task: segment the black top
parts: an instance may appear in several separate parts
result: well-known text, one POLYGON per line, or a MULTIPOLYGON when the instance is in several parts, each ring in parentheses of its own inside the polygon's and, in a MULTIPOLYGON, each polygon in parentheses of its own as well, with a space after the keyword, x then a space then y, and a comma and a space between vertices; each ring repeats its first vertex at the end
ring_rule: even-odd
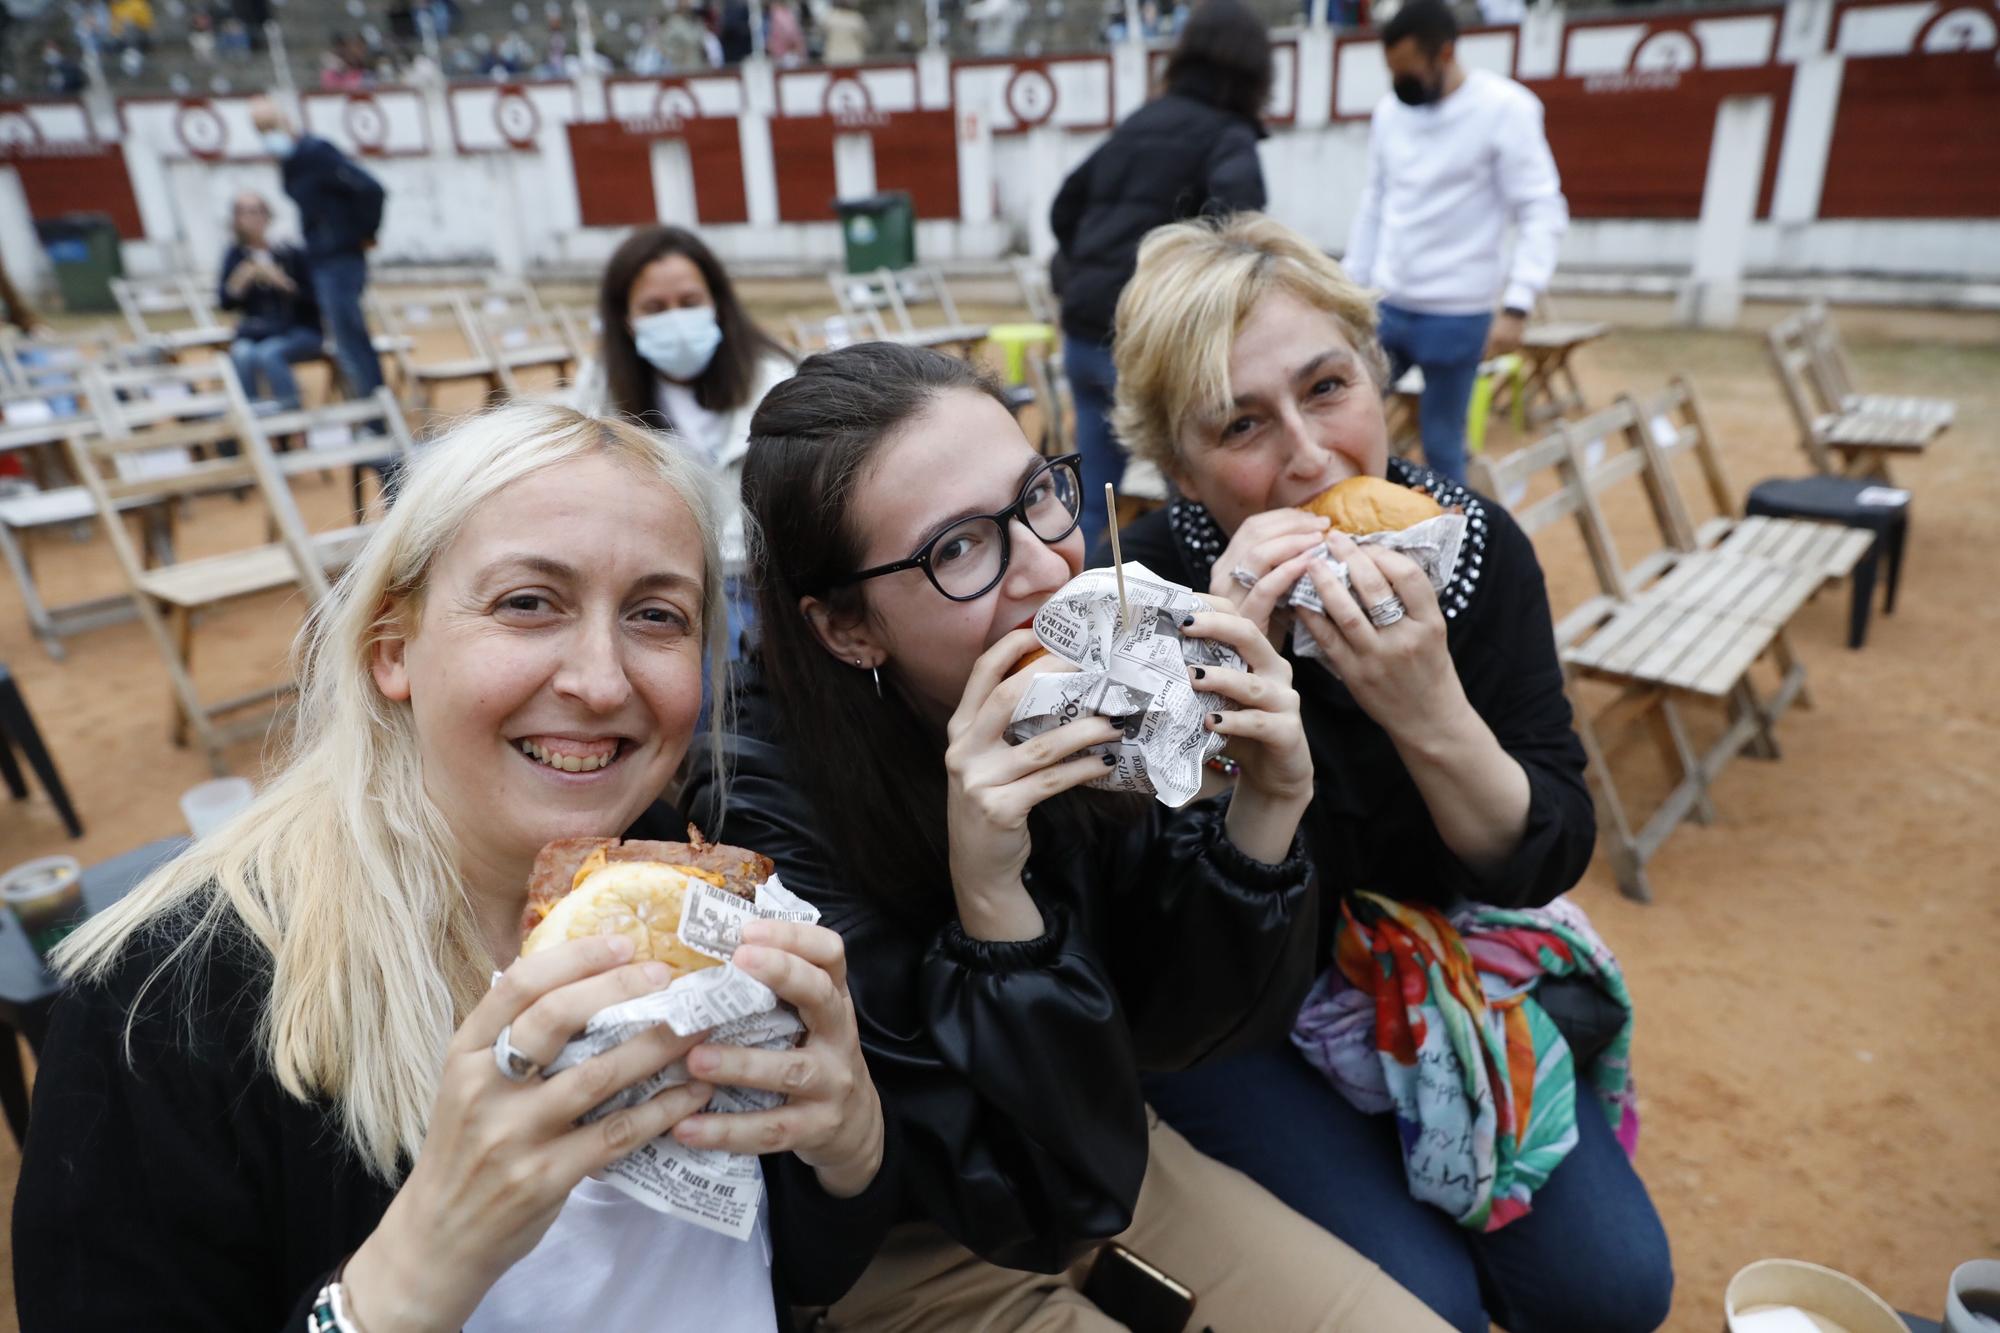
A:
MULTIPOLYGON (((298 1333, 313 1298, 339 1261, 359 1246, 379 1222, 394 1192, 345 1144, 330 1106, 290 1097, 263 1063, 256 1027, 268 986, 268 960, 256 944, 238 938, 177 962, 162 984, 141 988, 173 946, 167 931, 142 935, 105 985, 72 987, 58 1001, 41 1059, 12 1223, 17 1306, 22 1333, 88 1333, 143 1329, 153 1333, 298 1333), (124 1053, 126 1015, 135 1012, 129 1063, 124 1053)), ((854 1200, 835 1199, 820 1188, 813 1172, 789 1154, 763 1157, 778 1306, 830 1303, 857 1279, 899 1211, 898 1147, 892 1131, 877 1180, 854 1200)), ((678 821, 633 836, 681 836, 678 821)))
POLYGON ((1267 197, 1255 146, 1264 133, 1256 123, 1187 95, 1168 93, 1131 114, 1064 182, 1051 208, 1051 226, 1060 250, 1056 262, 1063 331, 1071 337, 1108 344, 1119 296, 1135 270, 1138 245, 1152 228, 1206 214, 1262 209, 1267 197))
POLYGON ((1218 801, 1171 811, 1151 800, 1113 799, 1117 817, 1055 836, 1040 824, 1023 880, 1047 923, 1044 936, 1025 942, 979 942, 960 929, 949 883, 938 884, 934 919, 919 923, 891 913, 827 860, 813 811, 789 773, 772 703, 753 670, 745 672, 725 817, 715 815, 716 788, 706 749, 698 748, 683 802, 711 836, 770 855, 787 887, 811 901, 844 939, 863 1046, 878 1091, 902 1132, 908 1217, 929 1218, 974 1252, 1006 1266, 1052 1272, 1069 1263, 1082 1243, 1118 1234, 1130 1224, 1147 1160, 1147 1127, 1138 1072, 1184 1068, 1219 1052, 1269 1042, 1288 1029, 1311 976, 1315 915, 1310 871, 1297 850, 1280 866, 1251 861, 1227 840, 1218 801))
MULTIPOLYGON (((1315 797, 1304 825, 1321 883, 1334 893, 1362 890, 1444 906, 1461 897, 1505 906, 1541 905, 1573 886, 1585 871, 1595 842, 1594 810, 1585 780, 1585 759, 1565 693, 1542 573, 1531 543, 1502 507, 1423 468, 1391 459, 1388 476, 1405 485, 1423 481, 1444 504, 1464 504, 1470 524, 1457 575, 1439 597, 1448 618, 1448 646, 1470 704, 1528 776, 1531 795, 1526 831, 1514 855, 1485 875, 1466 867, 1444 844, 1417 787, 1384 729, 1365 714, 1340 682, 1318 662, 1298 662, 1295 677, 1315 769, 1315 797)), ((1213 561, 1224 545, 1219 530, 1200 505, 1181 500, 1121 530, 1122 554, 1168 579, 1207 591, 1213 561)))
POLYGON ((237 337, 260 340, 275 337, 298 327, 316 334, 321 331, 321 319, 305 251, 297 245, 282 243, 267 247, 274 261, 295 286, 290 293, 261 282, 253 282, 239 294, 231 294, 227 281, 238 265, 252 253, 248 247, 233 242, 223 259, 218 280, 218 304, 221 309, 241 312, 237 328, 237 337))
POLYGON ((341 255, 358 255, 373 242, 381 226, 386 192, 377 180, 329 142, 316 136, 304 135, 282 165, 283 188, 299 209, 308 255, 314 260, 341 255))

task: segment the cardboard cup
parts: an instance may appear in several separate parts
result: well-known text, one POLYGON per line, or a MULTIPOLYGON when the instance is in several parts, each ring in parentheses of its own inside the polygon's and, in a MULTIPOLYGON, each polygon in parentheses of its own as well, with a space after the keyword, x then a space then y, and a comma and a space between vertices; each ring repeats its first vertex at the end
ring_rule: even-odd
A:
POLYGON ((1908 1327, 1890 1306, 1858 1281, 1823 1266, 1791 1259, 1768 1259, 1750 1264, 1733 1277, 1725 1292, 1725 1309, 1730 1333, 1753 1333, 1739 1324, 1739 1317, 1775 1308, 1792 1307, 1803 1313, 1813 1324, 1817 1333, 1908 1333, 1908 1327))

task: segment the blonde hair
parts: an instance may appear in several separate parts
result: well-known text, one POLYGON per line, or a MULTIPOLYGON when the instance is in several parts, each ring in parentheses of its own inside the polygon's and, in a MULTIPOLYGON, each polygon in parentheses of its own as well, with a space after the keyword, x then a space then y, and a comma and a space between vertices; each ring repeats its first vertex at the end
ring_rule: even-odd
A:
POLYGON ((421 1144, 449 1037, 487 988, 492 962, 464 892, 453 835, 426 794, 411 707, 380 695, 369 669, 373 645, 417 613, 432 566, 479 507, 497 492, 535 473, 593 455, 609 456, 661 481, 686 504, 702 535, 702 628, 718 699, 725 695, 726 622, 715 480, 668 436, 551 405, 513 405, 466 419, 417 453, 393 508, 298 636, 298 716, 284 762, 257 799, 225 828, 200 840, 67 940, 52 960, 65 978, 102 981, 123 961, 136 936, 155 931, 173 947, 140 988, 140 999, 184 957, 247 945, 269 963, 270 988, 259 1018, 259 1049, 279 1083, 294 1097, 331 1099, 346 1139, 374 1171, 390 1181, 421 1144))
POLYGON ((1295 231, 1263 214, 1244 213, 1226 217, 1169 224, 1150 231, 1139 248, 1135 274, 1125 287, 1116 308, 1114 354, 1117 384, 1112 423, 1119 438, 1138 456, 1171 471, 1180 460, 1182 433, 1190 424, 1220 420, 1230 405, 1229 361, 1236 333, 1256 303, 1270 291, 1286 291, 1334 317, 1380 387, 1388 371, 1377 337, 1374 297, 1347 276, 1338 263, 1295 231))

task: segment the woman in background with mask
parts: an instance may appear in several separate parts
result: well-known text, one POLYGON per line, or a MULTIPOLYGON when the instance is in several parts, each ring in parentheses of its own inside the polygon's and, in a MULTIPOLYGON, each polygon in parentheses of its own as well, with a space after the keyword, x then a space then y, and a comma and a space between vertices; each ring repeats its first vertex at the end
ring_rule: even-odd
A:
POLYGON ((696 235, 677 226, 655 225, 636 230, 609 259, 600 287, 601 363, 598 374, 586 378, 576 406, 587 413, 626 415, 651 428, 672 433, 686 450, 715 469, 730 504, 722 539, 729 613, 729 657, 735 658, 752 613, 753 600, 742 579, 745 553, 741 515, 736 501, 751 416, 770 388, 793 374, 794 362, 782 346, 759 328, 739 301, 720 261, 696 235))

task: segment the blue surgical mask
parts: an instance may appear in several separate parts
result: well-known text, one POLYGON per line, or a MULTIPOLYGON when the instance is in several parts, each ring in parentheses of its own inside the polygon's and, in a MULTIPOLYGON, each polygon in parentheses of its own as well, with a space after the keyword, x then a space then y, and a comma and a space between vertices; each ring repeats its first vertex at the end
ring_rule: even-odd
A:
POLYGON ((631 326, 638 354, 668 379, 684 382, 691 381, 708 369, 722 340, 714 309, 710 305, 662 311, 636 319, 631 326))
POLYGON ((296 147, 296 140, 292 134, 282 130, 273 129, 260 132, 259 138, 266 150, 274 157, 281 159, 288 158, 296 147))

